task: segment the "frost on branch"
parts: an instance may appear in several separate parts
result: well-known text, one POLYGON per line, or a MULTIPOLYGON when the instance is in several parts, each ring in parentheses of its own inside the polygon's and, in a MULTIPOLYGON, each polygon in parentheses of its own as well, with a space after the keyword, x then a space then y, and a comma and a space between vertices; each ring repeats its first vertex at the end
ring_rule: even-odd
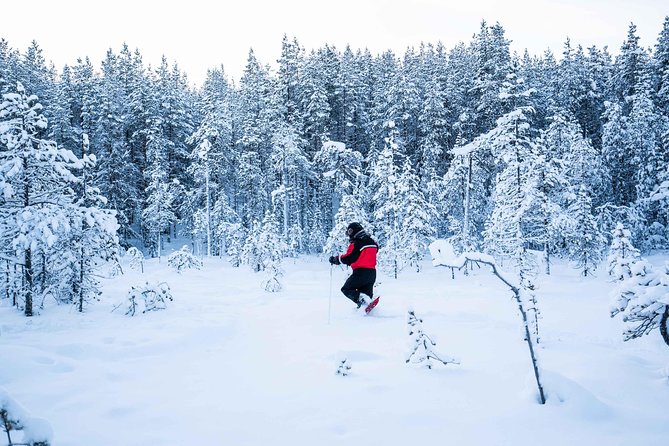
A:
POLYGON ((445 365, 449 364, 459 364, 459 361, 453 358, 445 356, 439 356, 434 352, 433 347, 436 347, 436 343, 423 331, 422 324, 422 319, 417 318, 412 308, 408 312, 408 316, 407 320, 410 339, 410 350, 407 356, 406 363, 420 364, 429 369, 431 369, 435 360, 445 365))
POLYGON ((180 250, 173 253, 167 258, 168 265, 174 269, 179 273, 186 269, 200 269, 202 266, 202 262, 196 257, 192 253, 190 249, 186 244, 180 250))

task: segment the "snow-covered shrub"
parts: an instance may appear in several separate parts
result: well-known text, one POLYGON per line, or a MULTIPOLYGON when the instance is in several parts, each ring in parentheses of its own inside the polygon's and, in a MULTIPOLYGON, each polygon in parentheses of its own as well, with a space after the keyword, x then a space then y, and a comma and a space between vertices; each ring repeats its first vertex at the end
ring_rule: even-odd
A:
POLYGON ((126 256, 129 260, 129 265, 133 270, 138 271, 144 272, 143 264, 144 262, 144 256, 142 252, 138 248, 134 247, 130 247, 126 252, 126 256))
POLYGON ((612 317, 622 313, 623 321, 636 325, 628 326, 623 333, 625 341, 646 335, 658 327, 665 342, 669 345, 668 323, 669 315, 669 264, 666 264, 662 270, 656 271, 650 263, 642 258, 630 265, 631 276, 620 282, 612 294, 615 301, 611 313, 612 317))
POLYGON ((278 278, 283 277, 283 271, 281 267, 280 260, 278 261, 270 260, 265 267, 264 274, 265 274, 265 278, 262 283, 263 289, 268 292, 277 292, 282 289, 282 285, 278 278))
POLYGON ((340 361, 339 362, 338 367, 335 373, 336 375, 343 376, 348 376, 349 373, 351 369, 351 367, 348 362, 346 358, 345 358, 340 361))
POLYGON ((0 427, 4 431, 9 442, 9 446, 13 445, 36 446, 50 446, 53 435, 52 429, 49 423, 45 420, 33 417, 22 407, 16 401, 11 398, 7 392, 0 388, 0 427), (13 431, 22 431, 23 437, 21 443, 13 443, 11 436, 13 431))
POLYGON ((164 282, 153 284, 146 283, 144 286, 133 286, 128 292, 125 315, 133 316, 139 312, 142 313, 166 309, 167 305, 167 300, 173 301, 173 297, 169 285, 164 282))
POLYGON ((630 231, 624 227, 623 223, 618 223, 615 229, 610 232, 613 236, 607 260, 609 275, 613 276, 615 281, 621 281, 626 279, 632 277, 630 265, 640 259, 640 252, 632 244, 630 240, 631 236, 630 231))
POLYGON ((114 277, 119 277, 117 276, 123 275, 123 270, 121 265, 119 261, 117 260, 113 260, 109 269, 109 276, 113 278, 114 277))
POLYGON ((442 359, 436 355, 432 348, 437 345, 428 335, 423 332, 422 324, 422 320, 417 317, 412 309, 409 309, 407 322, 410 339, 410 350, 406 359, 406 363, 420 364, 430 369, 432 368, 433 360, 437 360, 445 365, 450 363, 455 364, 459 364, 459 362, 453 358, 449 357, 442 359))
POLYGON ((180 274, 182 270, 191 268, 200 269, 202 266, 202 262, 196 257, 192 253, 190 249, 186 244, 180 250, 173 253, 167 258, 168 265, 174 269, 180 274))

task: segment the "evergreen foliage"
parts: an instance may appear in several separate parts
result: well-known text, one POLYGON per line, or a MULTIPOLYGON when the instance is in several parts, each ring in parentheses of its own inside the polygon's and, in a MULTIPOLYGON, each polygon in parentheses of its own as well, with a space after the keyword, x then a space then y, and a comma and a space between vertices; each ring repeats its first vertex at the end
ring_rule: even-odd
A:
POLYGON ((631 268, 632 264, 640 259, 640 252, 632 244, 630 240, 630 231, 625 228, 623 224, 618 223, 616 227, 612 232, 613 236, 607 260, 608 268, 608 273, 612 276, 615 281, 623 281, 633 276, 631 268))
POLYGON ((0 158, 0 220, 3 256, 8 266, 1 296, 14 299, 26 314, 33 314, 33 301, 54 295, 58 301, 82 303, 95 297, 95 285, 81 278, 115 255, 116 236, 122 247, 136 246, 160 258, 165 237, 190 236, 199 255, 229 255, 233 265, 245 263, 264 271, 258 242, 266 212, 277 216, 276 230, 284 247, 281 256, 341 251, 343 225, 358 220, 380 241, 379 265, 395 276, 406 267, 414 267, 432 237, 449 238, 458 252, 485 249, 496 256, 510 258, 523 277, 535 272, 531 252, 542 251, 549 274, 552 256, 564 256, 575 262, 583 274, 590 275, 601 259, 603 245, 620 221, 630 230, 630 241, 643 252, 669 246, 669 17, 655 42, 641 42, 632 24, 615 59, 605 49, 564 44, 558 61, 550 50, 541 55, 511 54, 503 25, 483 22, 471 40, 449 49, 428 43, 398 55, 388 50, 374 57, 369 51, 327 46, 306 51, 295 38, 284 36, 276 71, 269 68, 250 50, 241 80, 233 84, 221 66, 210 70, 202 87, 194 90, 179 67, 163 58, 156 67, 146 66, 138 49, 109 50, 97 68, 85 57, 57 72, 35 41, 22 53, 0 39, 0 158), (97 247, 90 250, 75 248, 81 244, 97 247))
POLYGON ((194 256, 190 248, 185 244, 180 250, 176 251, 168 256, 167 261, 168 265, 179 273, 187 269, 199 269, 203 266, 201 260, 194 256))
POLYGON ((668 325, 669 313, 669 264, 660 270, 655 270, 651 264, 641 257, 630 265, 630 276, 621 281, 614 291, 613 296, 615 301, 611 313, 612 317, 622 313, 623 321, 629 323, 623 334, 625 341, 646 335, 659 327, 665 342, 669 345, 668 325))

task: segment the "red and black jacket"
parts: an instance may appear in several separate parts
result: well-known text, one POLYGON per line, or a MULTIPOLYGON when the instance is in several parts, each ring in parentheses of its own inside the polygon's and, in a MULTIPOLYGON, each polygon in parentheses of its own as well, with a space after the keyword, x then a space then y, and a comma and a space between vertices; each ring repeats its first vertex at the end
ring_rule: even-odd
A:
POLYGON ((346 253, 339 256, 339 260, 346 265, 350 265, 352 269, 363 268, 367 268, 374 269, 376 266, 376 258, 378 249, 378 245, 363 229, 351 237, 351 242, 346 253))

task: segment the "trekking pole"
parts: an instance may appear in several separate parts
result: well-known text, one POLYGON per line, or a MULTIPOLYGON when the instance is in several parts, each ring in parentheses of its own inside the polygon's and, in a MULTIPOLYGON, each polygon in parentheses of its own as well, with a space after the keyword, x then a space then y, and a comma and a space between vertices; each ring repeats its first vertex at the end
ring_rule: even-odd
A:
POLYGON ((333 266, 331 263, 330 268, 330 281, 329 292, 328 313, 328 325, 330 325, 331 315, 331 306, 332 290, 333 270, 333 266))

